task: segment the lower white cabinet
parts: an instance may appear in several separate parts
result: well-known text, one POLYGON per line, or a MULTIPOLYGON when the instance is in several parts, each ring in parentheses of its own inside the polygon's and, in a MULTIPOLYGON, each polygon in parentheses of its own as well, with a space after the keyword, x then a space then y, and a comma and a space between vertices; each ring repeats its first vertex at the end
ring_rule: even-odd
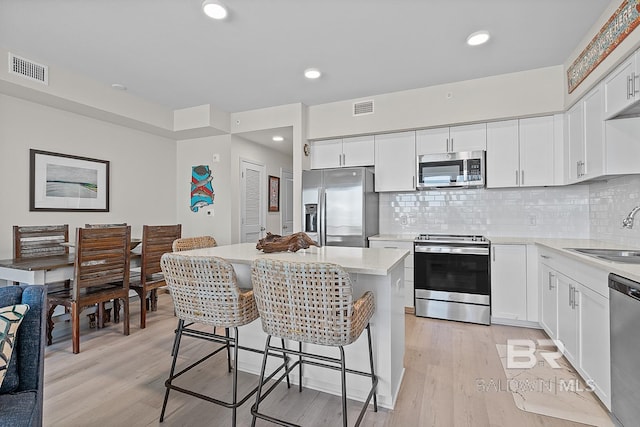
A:
POLYGON ((545 264, 541 264, 540 269, 540 324, 547 333, 551 339, 557 339, 558 311, 558 302, 557 279, 557 275, 555 271, 545 264))
POLYGON ((381 248, 404 249, 410 251, 410 255, 406 257, 404 261, 405 285, 405 307, 414 308, 414 246, 412 241, 397 240, 369 240, 369 247, 374 248, 381 248))
POLYGON ((550 251, 542 250, 540 254, 540 285, 541 305, 540 324, 550 337, 558 340, 562 343, 564 355, 601 400, 607 408, 611 407, 609 304, 607 282, 608 272, 550 251))
POLYGON ((499 244, 491 246, 491 311, 492 319, 497 318, 515 320, 527 320, 527 278, 526 245, 505 245, 499 244))

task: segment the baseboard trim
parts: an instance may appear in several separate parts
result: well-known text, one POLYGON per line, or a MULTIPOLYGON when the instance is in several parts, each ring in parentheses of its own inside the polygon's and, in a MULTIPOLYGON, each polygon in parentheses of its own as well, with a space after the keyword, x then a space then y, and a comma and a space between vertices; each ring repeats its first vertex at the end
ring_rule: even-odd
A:
POLYGON ((497 318, 491 317, 491 323, 493 324, 510 326, 519 327, 523 327, 537 329, 543 329, 538 322, 522 320, 510 319, 501 318, 497 318))

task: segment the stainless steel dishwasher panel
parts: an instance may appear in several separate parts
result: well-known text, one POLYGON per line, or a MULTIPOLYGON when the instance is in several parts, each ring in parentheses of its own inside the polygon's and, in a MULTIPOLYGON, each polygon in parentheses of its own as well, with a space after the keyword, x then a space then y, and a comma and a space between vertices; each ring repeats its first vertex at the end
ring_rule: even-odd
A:
POLYGON ((637 426, 640 419, 640 371, 637 364, 640 359, 640 283, 610 273, 609 280, 610 305, 611 359, 612 413, 624 427, 637 426))

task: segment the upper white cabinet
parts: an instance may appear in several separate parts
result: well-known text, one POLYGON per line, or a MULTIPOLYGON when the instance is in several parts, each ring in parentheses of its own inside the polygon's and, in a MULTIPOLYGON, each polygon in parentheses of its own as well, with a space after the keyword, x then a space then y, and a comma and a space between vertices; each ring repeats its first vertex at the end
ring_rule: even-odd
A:
POLYGON ((486 150, 487 144, 486 123, 467 125, 420 130, 416 132, 416 155, 467 151, 486 150))
POLYGON ((608 119, 617 115, 634 104, 640 101, 640 75, 638 65, 640 53, 638 52, 632 55, 604 79, 605 105, 604 119, 608 119))
POLYGON ((547 186, 555 184, 554 153, 555 155, 554 115, 542 117, 487 123, 487 188, 547 186))
POLYGON ((372 166, 375 162, 375 144, 373 135, 346 138, 316 141, 311 144, 311 169, 317 169, 362 166, 372 166))
POLYGON ((605 175, 605 158, 604 151, 605 145, 603 111, 604 103, 602 85, 598 85, 574 105, 567 113, 567 120, 569 156, 569 164, 567 168, 569 184, 605 175))
POLYGON ((416 191, 416 186, 415 178, 416 170, 416 154, 415 150, 416 138, 414 131, 375 135, 375 192, 396 191, 416 191))

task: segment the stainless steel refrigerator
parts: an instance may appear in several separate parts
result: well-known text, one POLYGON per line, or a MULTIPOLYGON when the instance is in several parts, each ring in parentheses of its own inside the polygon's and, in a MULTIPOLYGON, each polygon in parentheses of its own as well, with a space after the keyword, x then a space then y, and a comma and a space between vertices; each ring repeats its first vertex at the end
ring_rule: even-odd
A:
POLYGON ((355 167, 345 168, 303 171, 302 177, 303 231, 322 246, 368 247, 368 237, 378 234, 379 226, 379 196, 374 191, 374 175, 373 168, 355 167))

